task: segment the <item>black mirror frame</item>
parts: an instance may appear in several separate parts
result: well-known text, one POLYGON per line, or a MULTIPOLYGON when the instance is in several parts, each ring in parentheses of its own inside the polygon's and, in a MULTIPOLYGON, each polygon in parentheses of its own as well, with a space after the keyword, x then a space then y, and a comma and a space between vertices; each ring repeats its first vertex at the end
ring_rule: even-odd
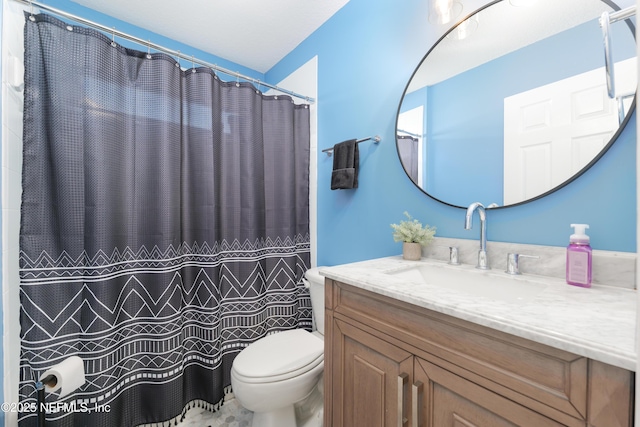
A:
MULTIPOLYGON (((582 175, 604 156, 611 146, 616 142, 620 135, 625 129, 630 119, 635 114, 637 95, 637 90, 627 114, 615 133, 607 144, 590 162, 577 172, 573 176, 562 183, 539 195, 532 198, 508 205, 489 208, 492 209, 503 209, 518 206, 538 200, 551 194, 568 185, 582 175)), ((410 176, 400 157, 397 133, 399 119, 403 102, 410 84, 422 64, 437 45, 463 22, 470 17, 495 4, 505 0, 494 0, 461 19, 436 41, 419 62, 406 85, 397 110, 395 123, 396 141, 396 151, 401 165, 405 173, 413 185, 414 185, 427 196, 436 201, 449 206, 462 209, 466 209, 467 207, 452 204, 439 199, 431 195, 413 181, 410 176)), ((604 3, 608 5, 615 11, 621 10, 621 8, 611 0, 600 0, 604 3)), ((627 19, 625 22, 631 31, 634 38, 636 37, 635 26, 627 19)))

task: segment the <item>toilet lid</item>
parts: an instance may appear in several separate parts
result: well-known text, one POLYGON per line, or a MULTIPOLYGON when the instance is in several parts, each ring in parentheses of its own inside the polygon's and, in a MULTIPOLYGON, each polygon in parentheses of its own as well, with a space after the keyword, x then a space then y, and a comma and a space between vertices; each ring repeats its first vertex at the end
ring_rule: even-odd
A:
POLYGON ((320 284, 324 284, 324 276, 322 276, 319 272, 319 267, 314 267, 312 268, 311 268, 305 272, 305 278, 310 281, 315 281, 315 282, 320 284))
POLYGON ((315 365, 323 361, 324 341, 316 336, 302 329, 296 329, 269 335, 251 344, 238 354, 233 363, 233 369, 241 376, 247 378, 265 378, 278 376, 283 378, 289 373, 294 373, 304 367, 311 364, 315 365))

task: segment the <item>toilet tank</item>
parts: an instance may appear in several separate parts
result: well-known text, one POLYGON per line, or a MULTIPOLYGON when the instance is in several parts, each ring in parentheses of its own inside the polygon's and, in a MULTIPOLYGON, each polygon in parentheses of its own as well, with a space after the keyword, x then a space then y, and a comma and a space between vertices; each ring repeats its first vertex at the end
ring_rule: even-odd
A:
POLYGON ((309 283, 310 295, 314 320, 317 331, 323 335, 324 335, 324 301, 325 303, 324 294, 324 277, 319 274, 317 267, 309 269, 305 274, 305 277, 309 283))

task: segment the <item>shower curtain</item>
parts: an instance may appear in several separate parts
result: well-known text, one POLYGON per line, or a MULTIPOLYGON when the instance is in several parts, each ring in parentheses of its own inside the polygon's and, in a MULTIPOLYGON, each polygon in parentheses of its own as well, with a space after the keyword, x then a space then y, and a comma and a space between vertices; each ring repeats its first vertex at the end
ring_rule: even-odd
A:
MULTIPOLYGON (((21 361, 21 426, 36 426, 36 413, 29 409, 36 399, 34 381, 48 368, 75 354, 84 360, 86 384, 50 408, 47 426, 127 426, 171 420, 173 426, 191 405, 217 410, 230 383, 230 366, 236 354, 254 340, 280 330, 311 327, 311 300, 300 279, 309 265, 309 111, 307 105, 295 105, 288 96, 264 96, 248 83, 222 82, 211 70, 202 68, 183 71, 172 57, 126 49, 94 30, 69 25, 43 13, 26 20, 23 194, 20 241, 21 361)), ((46 402, 58 402, 58 393, 50 393, 46 402)))
POLYGON ((415 184, 420 186, 418 179, 418 166, 419 158, 418 145, 419 139, 414 137, 405 135, 397 135, 397 146, 400 159, 408 176, 415 184))

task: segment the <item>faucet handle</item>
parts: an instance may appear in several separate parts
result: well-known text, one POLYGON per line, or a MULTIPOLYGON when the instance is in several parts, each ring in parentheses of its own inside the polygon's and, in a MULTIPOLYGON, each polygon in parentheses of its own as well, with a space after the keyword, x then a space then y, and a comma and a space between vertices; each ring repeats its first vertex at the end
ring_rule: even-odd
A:
POLYGON ((444 248, 448 248, 449 250, 449 260, 448 264, 453 265, 460 265, 459 258, 459 253, 458 248, 457 246, 441 245, 435 245, 438 247, 444 248))
POLYGON ((458 247, 454 246, 449 246, 449 252, 450 250, 449 256, 449 260, 448 264, 453 265, 460 265, 459 258, 459 254, 458 247))
POLYGON ((537 259, 540 257, 536 256, 514 253, 508 253, 507 258, 507 268, 505 272, 512 275, 520 275, 519 266, 519 261, 520 257, 537 259))

